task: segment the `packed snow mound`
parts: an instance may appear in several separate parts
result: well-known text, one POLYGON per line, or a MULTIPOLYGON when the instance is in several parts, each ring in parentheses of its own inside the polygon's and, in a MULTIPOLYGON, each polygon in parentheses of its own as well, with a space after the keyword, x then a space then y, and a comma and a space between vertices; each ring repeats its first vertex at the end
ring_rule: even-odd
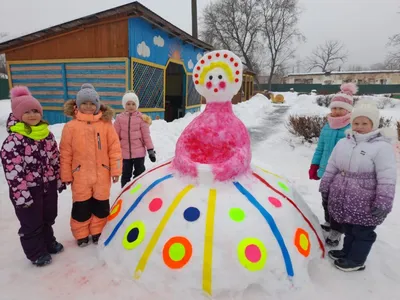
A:
POLYGON ((302 198, 285 178, 251 164, 252 156, 248 130, 235 114, 229 100, 240 89, 243 68, 240 59, 230 51, 218 50, 206 54, 195 66, 193 78, 197 91, 206 97, 207 105, 202 113, 186 126, 177 142, 174 157, 137 178, 122 191, 114 203, 101 239, 101 256, 115 272, 132 279, 153 298, 176 299, 190 294, 193 299, 203 299, 210 296, 214 299, 229 299, 251 295, 251 299, 279 298, 294 287, 300 288, 310 283, 308 268, 309 264, 324 257, 324 245, 318 220, 302 198))
POLYGON ((192 299, 203 299, 204 295, 211 295, 215 299, 234 297, 256 287, 262 295, 280 296, 292 288, 300 288, 309 284, 308 266, 314 260, 319 260, 324 254, 323 238, 318 221, 300 195, 294 190, 286 179, 253 165, 251 177, 246 176, 235 181, 206 184, 198 184, 194 181, 174 175, 169 161, 149 171, 126 187, 117 198, 111 209, 109 221, 102 234, 101 249, 101 257, 118 275, 135 280, 144 290, 173 298, 185 295, 189 292, 198 296, 192 299))

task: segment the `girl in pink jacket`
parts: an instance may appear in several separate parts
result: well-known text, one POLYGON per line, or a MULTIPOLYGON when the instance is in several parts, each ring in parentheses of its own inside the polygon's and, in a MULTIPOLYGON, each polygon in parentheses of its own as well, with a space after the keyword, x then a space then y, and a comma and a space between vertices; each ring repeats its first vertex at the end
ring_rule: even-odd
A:
POLYGON ((121 145, 123 158, 123 173, 121 179, 121 186, 124 187, 131 179, 133 174, 133 178, 137 177, 145 171, 145 164, 146 148, 151 161, 155 163, 156 159, 154 148, 150 134, 151 119, 147 116, 138 111, 139 105, 139 100, 136 94, 132 91, 128 91, 123 97, 122 102, 125 111, 117 116, 114 126, 119 137, 121 145))

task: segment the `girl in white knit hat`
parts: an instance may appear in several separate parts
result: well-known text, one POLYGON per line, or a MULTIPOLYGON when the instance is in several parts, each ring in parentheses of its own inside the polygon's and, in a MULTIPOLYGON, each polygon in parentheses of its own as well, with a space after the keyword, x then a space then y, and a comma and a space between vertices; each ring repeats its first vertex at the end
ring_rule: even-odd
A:
POLYGON ((375 104, 367 103, 358 103, 352 111, 351 122, 352 129, 346 132, 346 138, 339 141, 332 153, 321 181, 320 191, 324 199, 328 204, 328 210, 331 217, 343 226, 345 236, 342 250, 331 250, 328 254, 334 261, 334 265, 339 269, 345 271, 355 271, 365 269, 365 262, 372 246, 376 239, 375 228, 382 223, 391 211, 395 194, 396 178, 396 161, 394 149, 391 143, 391 137, 396 137, 394 131, 387 128, 379 129, 380 116, 379 111, 375 104))

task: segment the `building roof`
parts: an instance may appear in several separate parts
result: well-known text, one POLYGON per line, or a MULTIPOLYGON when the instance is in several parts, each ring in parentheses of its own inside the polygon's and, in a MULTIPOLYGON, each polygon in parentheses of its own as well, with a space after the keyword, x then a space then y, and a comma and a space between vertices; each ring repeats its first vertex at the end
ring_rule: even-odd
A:
POLYGON ((0 43, 0 53, 6 52, 11 49, 44 39, 57 36, 80 27, 84 27, 85 25, 94 24, 101 21, 133 17, 140 17, 145 19, 154 26, 166 31, 171 35, 179 38, 185 42, 206 50, 213 50, 212 46, 198 39, 193 37, 189 34, 175 26, 141 4, 136 1, 131 3, 90 15, 55 26, 13 39, 0 43))
POLYGON ((296 73, 288 74, 287 77, 294 76, 304 76, 323 75, 328 75, 326 76, 333 75, 337 75, 356 74, 370 74, 389 73, 400 73, 400 70, 367 70, 363 71, 339 71, 325 72, 321 72, 301 73, 296 73))

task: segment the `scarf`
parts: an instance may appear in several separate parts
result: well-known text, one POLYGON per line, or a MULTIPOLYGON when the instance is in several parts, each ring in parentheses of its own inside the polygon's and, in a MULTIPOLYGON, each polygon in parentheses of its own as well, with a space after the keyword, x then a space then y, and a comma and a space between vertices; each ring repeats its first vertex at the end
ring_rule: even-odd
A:
POLYGON ((330 113, 327 118, 328 120, 329 126, 333 129, 338 129, 343 128, 350 124, 351 116, 351 114, 349 113, 344 116, 340 117, 332 117, 330 113))
POLYGON ((31 133, 26 132, 25 124, 21 122, 19 122, 15 125, 10 127, 11 132, 17 133, 37 141, 47 138, 50 133, 49 128, 48 130, 48 125, 43 123, 35 126, 31 126, 31 133))

